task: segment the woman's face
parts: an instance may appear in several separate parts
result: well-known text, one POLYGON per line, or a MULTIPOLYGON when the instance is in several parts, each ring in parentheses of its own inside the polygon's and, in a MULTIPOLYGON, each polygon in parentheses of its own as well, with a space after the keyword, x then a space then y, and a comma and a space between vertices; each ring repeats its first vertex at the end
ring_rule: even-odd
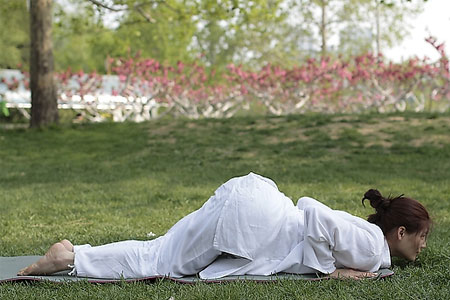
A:
POLYGON ((399 241, 397 250, 399 255, 400 256, 408 260, 413 261, 417 258, 418 254, 426 247, 426 242, 428 230, 424 230, 418 233, 409 233, 405 232, 403 238, 399 241))

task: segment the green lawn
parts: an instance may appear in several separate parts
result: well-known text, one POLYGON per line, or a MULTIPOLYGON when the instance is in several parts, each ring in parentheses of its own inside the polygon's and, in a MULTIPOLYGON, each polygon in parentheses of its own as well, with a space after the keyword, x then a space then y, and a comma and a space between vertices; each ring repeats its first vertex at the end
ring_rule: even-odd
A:
POLYGON ((373 211, 360 205, 362 196, 367 189, 375 187, 385 194, 405 194, 426 204, 434 219, 434 229, 428 241, 428 247, 412 265, 396 259, 393 277, 378 281, 363 281, 283 282, 264 284, 246 282, 209 285, 205 284, 183 285, 170 282, 96 285, 84 283, 60 284, 0 284, 0 299, 167 299, 172 296, 176 299, 313 299, 449 299, 450 261, 450 211, 449 206, 450 184, 450 114, 408 114, 339 115, 335 116, 313 115, 278 117, 258 117, 217 120, 162 120, 146 123, 64 125, 46 130, 0 129, 0 256, 41 254, 54 242, 67 237, 76 244, 89 243, 95 245, 126 239, 148 239, 147 233, 164 234, 178 219, 201 206, 220 184, 233 177, 252 171, 274 179, 282 191, 296 202, 299 197, 309 195, 332 207, 365 217, 373 211))

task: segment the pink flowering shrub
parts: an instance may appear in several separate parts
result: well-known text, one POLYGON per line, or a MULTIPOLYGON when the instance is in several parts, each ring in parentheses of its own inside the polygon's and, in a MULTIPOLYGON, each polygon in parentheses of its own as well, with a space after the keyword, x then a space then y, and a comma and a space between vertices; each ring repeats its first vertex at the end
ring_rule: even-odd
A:
POLYGON ((450 68, 449 59, 445 51, 445 47, 444 43, 438 44, 436 39, 434 37, 430 37, 425 40, 434 47, 440 54, 440 58, 435 70, 437 75, 432 78, 432 86, 431 99, 436 101, 447 100, 447 102, 450 98, 450 68))
POLYGON ((305 64, 288 69, 281 69, 277 67, 268 65, 258 72, 250 72, 245 70, 240 66, 229 65, 231 75, 227 77, 232 83, 238 85, 242 94, 251 95, 261 101, 272 114, 285 114, 312 111, 336 113, 334 112, 359 112, 368 110, 389 111, 403 111, 408 108, 418 110, 423 110, 423 102, 427 99, 436 100, 430 97, 430 92, 433 91, 443 96, 441 87, 438 93, 435 86, 439 85, 437 79, 442 77, 444 71, 437 66, 415 59, 411 59, 402 64, 384 63, 382 57, 375 57, 371 53, 355 57, 348 61, 327 59, 317 60, 310 59, 305 64))
MULTIPOLYGON (((450 81, 449 60, 445 52, 444 44, 438 44, 436 39, 430 37, 426 41, 438 51, 441 57, 437 62, 433 63, 415 58, 410 59, 402 63, 386 63, 382 56, 375 56, 370 53, 346 59, 310 59, 299 65, 291 68, 283 68, 269 64, 256 71, 230 64, 225 72, 221 74, 197 64, 179 62, 175 65, 165 65, 153 59, 141 58, 139 54, 125 58, 109 58, 108 62, 112 75, 66 71, 55 75, 59 91, 59 104, 61 108, 72 108, 81 110, 92 120, 102 120, 102 115, 111 114, 115 121, 131 120, 138 121, 148 120, 166 114, 191 118, 208 117, 229 117, 244 109, 248 109, 250 103, 264 107, 267 113, 278 115, 309 112, 323 112, 327 113, 375 111, 379 112, 412 110, 421 111, 426 109, 447 110, 450 106, 450 81)), ((29 83, 28 74, 24 71, 22 78, 0 79, 9 91, 21 87, 28 89, 29 83)))
POLYGON ((204 117, 229 117, 236 113, 242 106, 244 99, 240 93, 236 91, 234 86, 221 84, 214 70, 208 72, 204 67, 197 64, 186 64, 182 62, 178 62, 175 66, 166 66, 161 64, 153 59, 141 59, 138 54, 134 57, 114 59, 110 59, 113 72, 118 75, 120 82, 120 88, 113 93, 132 96, 145 95, 159 103, 166 108, 164 114, 170 113, 177 116, 181 115, 193 118, 204 117))

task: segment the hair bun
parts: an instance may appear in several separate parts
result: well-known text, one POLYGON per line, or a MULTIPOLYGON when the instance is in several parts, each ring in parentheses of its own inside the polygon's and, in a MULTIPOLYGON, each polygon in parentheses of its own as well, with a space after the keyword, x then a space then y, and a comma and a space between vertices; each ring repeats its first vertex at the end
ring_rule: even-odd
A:
POLYGON ((367 199, 369 200, 371 206, 377 211, 384 210, 389 207, 390 202, 389 199, 384 198, 378 190, 374 189, 369 189, 364 195, 363 200, 362 198, 362 203, 364 206, 364 200, 367 199))

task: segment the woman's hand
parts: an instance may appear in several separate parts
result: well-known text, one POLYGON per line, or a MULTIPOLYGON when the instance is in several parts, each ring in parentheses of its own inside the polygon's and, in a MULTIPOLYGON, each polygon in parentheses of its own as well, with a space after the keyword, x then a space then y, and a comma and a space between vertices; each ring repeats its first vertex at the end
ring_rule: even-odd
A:
POLYGON ((329 274, 330 279, 331 278, 342 279, 353 279, 358 280, 366 278, 373 278, 377 276, 378 276, 378 274, 370 272, 365 272, 359 271, 352 269, 336 269, 333 273, 329 274))

